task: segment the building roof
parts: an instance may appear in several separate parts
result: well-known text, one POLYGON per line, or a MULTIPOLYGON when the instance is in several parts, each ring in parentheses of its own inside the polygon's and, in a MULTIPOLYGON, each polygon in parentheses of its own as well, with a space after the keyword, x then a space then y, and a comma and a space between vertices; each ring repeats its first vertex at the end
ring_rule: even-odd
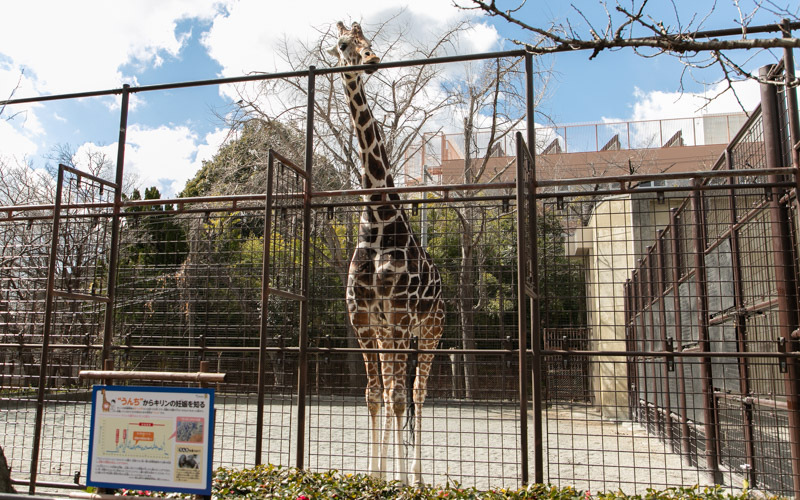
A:
MULTIPOLYGON (((542 154, 536 156, 536 171, 538 180, 546 180, 591 177, 618 176, 631 173, 644 174, 671 172, 685 172, 710 170, 723 152, 726 144, 709 145, 597 151, 587 152, 542 154)), ((513 182, 516 178, 516 158, 511 156, 493 156, 488 158, 486 169, 481 178, 474 182, 513 182)), ((444 160, 434 173, 441 175, 441 184, 457 184, 473 182, 464 179, 464 159, 444 160)), ((477 170, 484 159, 472 160, 473 169, 477 170)))

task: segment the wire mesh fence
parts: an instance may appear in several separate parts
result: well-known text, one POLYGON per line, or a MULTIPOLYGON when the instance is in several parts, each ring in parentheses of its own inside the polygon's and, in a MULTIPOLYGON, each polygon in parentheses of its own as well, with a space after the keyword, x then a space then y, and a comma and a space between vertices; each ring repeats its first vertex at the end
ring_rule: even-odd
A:
MULTIPOLYGON (((77 376, 81 369, 99 369, 109 359, 117 370, 198 372, 202 361, 228 378, 215 386, 217 406, 214 465, 245 467, 260 463, 391 476, 404 468, 403 450, 417 450, 425 482, 456 481, 480 487, 513 487, 533 479, 595 491, 644 492, 648 488, 717 483, 788 495, 800 491, 800 424, 797 407, 797 172, 771 160, 770 151, 786 147, 787 127, 772 128, 776 112, 758 111, 732 141, 714 172, 628 176, 617 179, 536 182, 535 162, 518 135, 518 183, 417 187, 403 200, 391 200, 440 272, 445 318, 441 340, 425 349, 411 341, 402 377, 410 389, 419 354, 432 354, 425 405, 417 405, 410 390, 408 406, 420 410, 418 441, 411 442, 410 419, 391 437, 401 445, 375 470, 365 358, 377 353, 360 342, 344 297, 364 210, 389 203, 382 193, 362 198, 351 192, 311 192, 305 170, 274 153, 265 166, 264 194, 162 201, 119 201, 114 185, 76 171, 64 170, 59 205, 6 209, 0 221, 0 436, 16 482, 78 487, 86 473, 91 385, 77 376)), ((373 290, 382 301, 396 300, 391 285, 373 290)), ((399 320, 386 328, 413 337, 399 320)), ((384 355, 384 371, 397 361, 384 355)))

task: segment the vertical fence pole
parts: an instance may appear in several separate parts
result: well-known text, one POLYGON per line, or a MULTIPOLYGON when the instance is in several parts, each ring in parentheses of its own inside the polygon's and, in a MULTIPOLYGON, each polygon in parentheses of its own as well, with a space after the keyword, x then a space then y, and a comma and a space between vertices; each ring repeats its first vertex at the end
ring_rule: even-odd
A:
MULTIPOLYGON (((784 48, 784 80, 786 84, 785 88, 788 113, 788 127, 789 125, 792 164, 796 169, 800 169, 800 118, 798 115, 798 103, 796 91, 796 87, 792 87, 791 84, 795 78, 795 66, 792 48, 784 48)), ((789 20, 785 18, 782 22, 783 38, 792 38, 789 20)), ((800 200, 800 190, 797 191, 797 199, 800 200)), ((796 183, 800 182, 800 178, 798 178, 796 183)))
MULTIPOLYGON (((670 350, 667 337, 667 321, 665 307, 666 273, 666 262, 664 245, 665 233, 663 229, 658 231, 656 243, 657 281, 657 289, 659 306, 660 334, 660 339, 662 343, 662 349, 666 351, 670 350)), ((669 386, 669 366, 675 367, 673 362, 671 365, 671 360, 665 357, 663 361, 662 370, 662 386, 664 418, 664 423, 666 427, 666 438, 672 447, 674 447, 672 428, 672 412, 670 399, 671 393, 669 386)))
MULTIPOLYGON (((670 250, 672 258, 671 280, 673 289, 674 311, 674 328, 676 344, 679 351, 683 351, 683 342, 681 312, 680 295, 679 287, 681 274, 681 262, 683 258, 678 235, 678 223, 680 218, 677 208, 672 208, 670 216, 669 230, 670 238, 670 250)), ((681 451, 686 463, 690 463, 690 432, 688 422, 688 415, 685 380, 685 370, 683 358, 679 356, 676 362, 676 369, 678 373, 677 385, 678 391, 678 404, 680 409, 681 429, 681 451)))
MULTIPOLYGON (((641 306, 641 302, 639 296, 639 271, 635 268, 632 274, 631 292, 631 301, 633 310, 631 315, 632 327, 633 351, 639 351, 639 329, 638 325, 639 321, 641 306)), ((634 398, 634 417, 637 422, 642 422, 640 394, 642 393, 645 384, 644 377, 640 375, 640 366, 642 362, 640 355, 633 358, 636 384, 634 398)))
MULTIPOLYGON (((645 263, 643 259, 637 259, 637 267, 639 271, 637 283, 637 290, 639 318, 642 326, 640 330, 641 350, 644 352, 648 351, 647 344, 647 326, 646 316, 645 273, 646 275, 645 263)), ((649 432, 652 431, 651 416, 649 408, 649 388, 648 383, 649 379, 647 371, 648 365, 648 359, 645 355, 640 359, 642 375, 641 388, 643 400, 639 406, 643 406, 645 425, 649 432)))
POLYGON ((263 412, 265 392, 266 372, 266 361, 267 355, 266 348, 267 340, 268 320, 270 265, 270 247, 271 239, 273 186, 274 176, 274 154, 270 148, 268 159, 264 220, 264 235, 262 263, 261 309, 258 366, 257 385, 257 419, 256 426, 255 465, 260 465, 263 459, 262 454, 263 427, 264 417, 263 412))
MULTIPOLYGON (((631 279, 627 278, 623 286, 624 292, 624 317, 626 348, 627 351, 635 351, 633 344, 633 327, 632 323, 631 286, 631 279)), ((626 357, 626 370, 628 383, 627 387, 628 403, 628 418, 632 421, 634 417, 633 406, 633 400, 636 384, 636 379, 634 373, 635 365, 633 362, 634 357, 630 355, 626 357)))
MULTIPOLYGON (((702 352, 710 352, 708 305, 708 298, 705 263, 705 252, 706 244, 704 208, 699 188, 702 184, 701 179, 694 179, 695 188, 692 193, 691 204, 693 215, 693 238, 695 259, 695 278, 697 309, 697 319, 699 347, 702 352)), ((717 416, 711 369, 711 358, 707 356, 700 359, 700 366, 704 412, 704 424, 706 467, 714 483, 719 485, 722 481, 722 475, 719 466, 717 443, 717 416)))
MULTIPOLYGON (((528 374, 526 365, 527 357, 527 342, 528 330, 527 313, 529 302, 526 286, 528 279, 528 245, 533 246, 536 242, 530 242, 530 233, 526 224, 526 210, 530 202, 527 169, 527 165, 529 158, 525 151, 525 145, 521 134, 517 132, 517 201, 518 211, 517 215, 518 279, 518 346, 520 437, 522 483, 527 484, 529 480, 528 437, 528 389, 527 384, 528 374)), ((538 375, 534 371, 533 384, 539 383, 538 375)))
MULTIPOLYGON (((647 293, 647 304, 649 320, 649 326, 646 330, 651 352, 656 350, 657 337, 660 337, 655 327, 655 317, 654 312, 656 292, 655 273, 656 257, 653 246, 648 246, 645 259, 645 274, 647 278, 646 295, 647 293)), ((665 434, 664 423, 664 419, 659 406, 659 396, 663 394, 663 390, 661 386, 662 381, 658 373, 658 359, 654 356, 650 356, 650 362, 652 373, 653 403, 653 414, 658 432, 662 438, 665 434)))
MULTIPOLYGON (((743 284, 737 210, 735 193, 732 187, 728 192, 730 223, 731 260, 733 275, 734 305, 737 312, 735 319, 737 350, 744 353, 747 349, 747 341, 745 303, 743 284)), ((738 361, 739 384, 740 394, 742 398, 742 413, 744 424, 744 440, 748 478, 752 487, 757 487, 757 482, 754 439, 753 404, 746 402, 750 392, 748 372, 749 368, 748 357, 741 357, 738 361)), ((727 146, 724 152, 727 169, 733 171, 734 167, 731 154, 730 146, 727 146)), ((732 175, 728 180, 731 185, 736 184, 736 178, 732 175)))
POLYGON ((305 170, 307 177, 305 181, 303 213, 303 240, 301 285, 303 298, 300 305, 300 320, 298 366, 297 439, 296 458, 296 468, 304 469, 304 455, 306 416, 307 370, 308 372, 307 359, 309 307, 310 251, 310 237, 311 215, 310 211, 312 184, 313 158, 313 132, 315 93, 315 66, 311 65, 308 71, 308 91, 305 155, 305 170))
POLYGON ((542 375, 541 364, 541 329, 539 313, 538 261, 537 234, 537 213, 535 147, 533 55, 527 52, 525 56, 526 76, 526 101, 527 141, 532 163, 530 184, 531 194, 530 219, 531 256, 533 296, 531 300, 531 329, 532 367, 534 383, 532 389, 533 404, 534 446, 534 480, 538 483, 544 482, 543 475, 543 447, 542 428, 543 410, 542 393, 540 379, 542 375))
POLYGON ((130 85, 124 84, 122 90, 120 120, 117 157, 113 213, 112 220, 111 245, 108 266, 108 300, 104 322, 104 329, 103 344, 101 356, 101 367, 107 359, 111 359, 111 349, 113 338, 115 297, 118 259, 119 255, 120 220, 123 177, 129 102, 130 85))
MULTIPOLYGON (((795 273, 787 206, 780 201, 781 193, 775 188, 769 188, 771 192, 769 205, 779 321, 778 329, 780 338, 784 340, 788 352, 798 351, 793 335, 798 325, 797 313, 796 272, 795 273)), ((787 401, 793 485, 795 495, 800 497, 800 413, 800 370, 796 358, 788 357, 786 363, 785 389, 787 401)), ((778 111, 778 95, 775 85, 761 83, 761 104, 767 169, 782 166, 780 127, 780 117, 778 111)), ((771 72, 772 66, 761 67, 759 75, 764 82, 771 72)), ((779 175, 769 175, 769 182, 773 183, 781 180, 779 175)))

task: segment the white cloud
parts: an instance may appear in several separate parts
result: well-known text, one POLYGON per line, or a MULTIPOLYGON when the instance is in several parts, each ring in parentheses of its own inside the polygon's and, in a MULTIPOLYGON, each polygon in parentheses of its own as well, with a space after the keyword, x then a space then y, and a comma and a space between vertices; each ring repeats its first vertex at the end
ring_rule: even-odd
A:
MULTIPOLYGON (((135 180, 134 187, 142 189, 153 186, 158 188, 163 198, 173 197, 184 188, 187 180, 194 176, 204 160, 210 160, 217 151, 227 136, 227 131, 219 129, 209 133, 200 140, 197 135, 186 126, 149 128, 133 125, 127 131, 125 158, 125 172, 126 178, 135 180)), ((84 143, 76 151, 76 158, 86 158, 89 152, 102 153, 108 158, 115 159, 117 154, 117 143, 102 146, 92 143, 84 143)))
POLYGON ((637 88, 634 93, 635 101, 630 119, 635 120, 645 120, 695 117, 710 114, 742 112, 742 105, 747 112, 751 111, 760 103, 759 87, 757 82, 750 80, 733 83, 733 89, 722 93, 728 84, 723 82, 712 86, 701 93, 652 91, 644 92, 637 88))
MULTIPOLYGON (((420 0, 404 1, 396 0, 377 2, 373 0, 351 0, 344 2, 319 1, 303 6, 303 15, 297 15, 298 5, 291 2, 265 2, 257 0, 244 0, 230 5, 226 13, 215 17, 212 27, 204 37, 204 43, 208 48, 209 54, 222 65, 221 76, 236 76, 255 71, 286 71, 289 64, 280 60, 276 48, 285 38, 311 44, 338 21, 349 22, 360 21, 367 30, 373 25, 399 15, 407 24, 406 30, 409 37, 438 37, 446 27, 451 26, 459 19, 473 18, 474 14, 457 9, 450 0, 420 0)), ((470 44, 469 49, 486 50, 497 43, 499 37, 493 27, 481 23, 465 36, 470 44)))
POLYGON ((25 133, 12 126, 10 122, 0 119, 0 149, 0 158, 15 158, 18 162, 29 156, 36 154, 38 149, 37 144, 25 133))
MULTIPOLYGON (((31 0, 20 2, 8 2, 3 8, 4 23, 0 35, 0 52, 9 58, 16 69, 23 68, 36 80, 36 90, 41 93, 62 93, 121 86, 124 76, 119 68, 128 62, 151 66, 158 64, 164 54, 177 55, 185 40, 184 36, 175 33, 177 20, 191 18, 210 19, 217 11, 215 0, 173 0, 128 2, 123 9, 117 3, 100 0, 84 1, 77 3, 54 0, 31 0)), ((6 81, 0 81, 0 91, 8 86, 6 81)))
POLYGON ((125 163, 127 170, 136 175, 142 187, 157 186, 164 197, 172 197, 184 187, 187 180, 193 176, 202 165, 202 161, 210 159, 218 149, 226 135, 225 131, 216 130, 208 134, 200 141, 196 134, 186 126, 149 128, 134 126, 128 129, 125 163))
POLYGON ((125 162, 126 170, 136 175, 141 187, 157 186, 164 197, 172 197, 184 187, 187 180, 195 174, 202 164, 202 160, 210 158, 218 148, 226 134, 218 130, 207 135, 201 142, 195 133, 186 126, 149 128, 133 126, 128 129, 125 162))

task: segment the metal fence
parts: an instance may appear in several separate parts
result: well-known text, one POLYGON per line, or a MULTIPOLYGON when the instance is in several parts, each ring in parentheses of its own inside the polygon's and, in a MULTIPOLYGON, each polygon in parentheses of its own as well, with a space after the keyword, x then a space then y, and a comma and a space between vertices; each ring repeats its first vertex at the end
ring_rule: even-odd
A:
MULTIPOLYGON (((796 359, 797 303, 797 196, 796 131, 789 131, 797 104, 764 89, 776 105, 757 111, 730 145, 717 171, 594 179, 536 181, 535 159, 517 135, 517 183, 404 188, 403 206, 413 228, 441 272, 446 313, 445 330, 434 357, 419 442, 425 482, 455 481, 486 488, 540 481, 598 491, 644 492, 648 488, 717 483, 790 495, 800 492, 796 359), (634 182, 668 180, 682 182, 640 188, 634 182)), ((0 436, 16 483, 35 487, 80 488, 87 460, 90 386, 78 377, 79 369, 99 369, 109 359, 117 370, 197 371, 202 361, 229 377, 217 385, 214 465, 242 467, 266 463, 367 473, 370 442, 363 355, 345 310, 345 282, 362 209, 371 203, 353 191, 313 192, 307 168, 274 154, 258 167, 267 173, 263 194, 170 200, 122 201, 118 185, 61 167, 55 205, 0 208, 0 436)), ((386 473, 393 474, 400 464, 388 461, 386 473)))

